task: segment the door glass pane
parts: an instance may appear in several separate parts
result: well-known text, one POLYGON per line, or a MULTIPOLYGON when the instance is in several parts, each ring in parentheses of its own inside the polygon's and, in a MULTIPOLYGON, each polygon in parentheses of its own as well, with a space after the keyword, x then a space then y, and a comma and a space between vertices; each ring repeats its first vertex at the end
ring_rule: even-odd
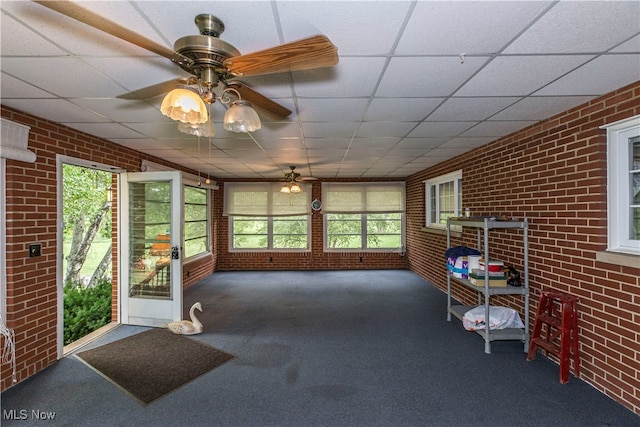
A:
POLYGON ((170 266, 171 242, 170 244, 171 191, 170 182, 137 182, 130 184, 130 230, 129 291, 130 297, 139 298, 171 299, 170 266))

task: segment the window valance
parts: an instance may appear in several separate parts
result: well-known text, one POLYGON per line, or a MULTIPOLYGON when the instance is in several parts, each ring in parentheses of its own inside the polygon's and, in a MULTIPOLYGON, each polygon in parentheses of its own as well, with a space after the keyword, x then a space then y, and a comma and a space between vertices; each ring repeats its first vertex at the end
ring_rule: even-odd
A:
POLYGON ((332 183, 325 183, 322 183, 322 200, 324 213, 391 213, 404 212, 405 208, 405 182, 332 183))
POLYGON ((223 215, 228 216, 283 216, 306 215, 311 212, 310 203, 311 186, 307 184, 300 184, 303 191, 299 193, 280 193, 281 183, 260 182, 256 183, 244 182, 224 183, 224 200, 223 215))

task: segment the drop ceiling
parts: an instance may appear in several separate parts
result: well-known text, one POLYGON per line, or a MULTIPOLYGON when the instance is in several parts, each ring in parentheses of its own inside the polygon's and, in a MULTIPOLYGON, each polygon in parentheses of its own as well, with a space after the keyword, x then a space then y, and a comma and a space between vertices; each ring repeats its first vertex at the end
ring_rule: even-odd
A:
POLYGON ((1 1, 1 98, 2 104, 219 178, 281 178, 293 164, 302 175, 320 178, 395 178, 408 176, 640 79, 640 2, 636 1, 352 1, 98 1, 77 3, 156 42, 171 48, 177 38, 198 33, 193 17, 208 12, 222 19, 226 28, 220 37, 244 54, 323 33, 338 47, 339 63, 334 67, 243 78, 245 84, 293 111, 286 120, 275 120, 261 114, 262 129, 247 135, 223 131, 224 105, 212 105, 216 134, 211 140, 179 133, 175 122, 159 113, 162 96, 143 101, 121 99, 120 95, 189 74, 164 58, 38 5, 23 1, 1 1))

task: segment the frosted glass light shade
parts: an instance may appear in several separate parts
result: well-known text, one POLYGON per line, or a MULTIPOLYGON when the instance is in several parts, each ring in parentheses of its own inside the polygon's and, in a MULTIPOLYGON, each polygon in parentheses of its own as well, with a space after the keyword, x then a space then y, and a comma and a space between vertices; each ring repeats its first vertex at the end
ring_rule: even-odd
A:
POLYGON ((239 100, 233 102, 227 111, 224 117, 224 129, 228 131, 239 132, 252 132, 261 128, 261 122, 259 117, 249 101, 239 100))
POLYGON ((196 124, 201 124, 207 122, 208 115, 205 103, 195 91, 185 88, 175 88, 166 95, 161 105, 161 112, 174 120, 185 123, 196 124))
POLYGON ((183 133, 203 137, 213 137, 215 134, 215 129, 214 124, 209 116, 209 119, 203 124, 194 124, 179 122, 177 126, 178 130, 183 133))
POLYGON ((293 182, 290 186, 290 192, 293 193, 298 193, 302 191, 300 186, 297 183, 293 182))
POLYGON ((280 192, 283 193, 290 193, 291 191, 291 190, 288 184, 284 184, 280 189, 280 192))

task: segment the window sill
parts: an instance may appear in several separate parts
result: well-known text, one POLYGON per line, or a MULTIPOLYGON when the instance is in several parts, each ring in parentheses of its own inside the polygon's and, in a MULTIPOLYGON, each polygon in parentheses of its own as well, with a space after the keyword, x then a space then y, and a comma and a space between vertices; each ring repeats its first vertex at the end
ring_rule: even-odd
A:
MULTIPOLYGON (((446 229, 427 227, 422 227, 421 230, 422 231, 426 233, 445 236, 447 235, 447 231, 446 229)), ((458 238, 462 237, 462 232, 453 230, 451 230, 451 236, 454 237, 458 237, 458 238)))
POLYGON ((634 268, 640 268, 640 255, 635 255, 623 253, 607 251, 596 252, 596 260, 602 262, 623 266, 634 268))

